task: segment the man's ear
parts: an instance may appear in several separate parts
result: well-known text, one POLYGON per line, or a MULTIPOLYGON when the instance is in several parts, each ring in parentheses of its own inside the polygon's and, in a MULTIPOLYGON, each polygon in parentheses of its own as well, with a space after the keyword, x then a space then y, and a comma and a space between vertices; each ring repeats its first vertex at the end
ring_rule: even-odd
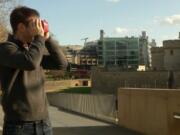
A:
POLYGON ((25 29, 25 25, 23 23, 19 23, 17 27, 17 30, 20 31, 24 31, 25 29))

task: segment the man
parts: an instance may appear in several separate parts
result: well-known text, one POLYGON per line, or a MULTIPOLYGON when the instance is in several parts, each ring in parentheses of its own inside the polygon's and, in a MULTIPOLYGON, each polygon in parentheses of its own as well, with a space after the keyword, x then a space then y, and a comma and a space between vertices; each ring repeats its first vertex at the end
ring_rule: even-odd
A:
POLYGON ((4 118, 3 135, 52 135, 52 130, 49 118, 48 111, 48 105, 46 95, 44 91, 44 76, 43 69, 59 69, 64 70, 68 65, 64 55, 60 49, 59 45, 49 36, 49 32, 44 32, 40 18, 39 14, 36 10, 26 7, 16 7, 12 12, 10 16, 10 23, 13 31, 13 35, 9 36, 8 41, 1 44, 0 47, 0 62, 1 72, 2 102, 3 110, 5 114, 4 118), (45 48, 47 48, 49 55, 44 55, 45 48))

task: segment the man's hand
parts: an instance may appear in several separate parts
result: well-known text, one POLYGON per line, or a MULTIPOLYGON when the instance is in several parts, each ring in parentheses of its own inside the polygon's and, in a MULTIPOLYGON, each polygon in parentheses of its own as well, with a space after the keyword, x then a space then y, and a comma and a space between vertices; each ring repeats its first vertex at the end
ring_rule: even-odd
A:
POLYGON ((44 33, 45 40, 49 39, 50 35, 48 31, 47 33, 44 33))
POLYGON ((39 35, 44 37, 44 32, 41 21, 40 19, 35 19, 34 21, 30 22, 29 30, 31 35, 34 36, 39 35))

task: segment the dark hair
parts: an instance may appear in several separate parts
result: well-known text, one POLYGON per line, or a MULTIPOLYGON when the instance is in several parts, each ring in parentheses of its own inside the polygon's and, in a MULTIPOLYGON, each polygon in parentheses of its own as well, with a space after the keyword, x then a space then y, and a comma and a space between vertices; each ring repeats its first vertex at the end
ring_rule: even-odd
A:
POLYGON ((19 6, 21 7, 17 7, 11 12, 10 17, 10 23, 14 34, 17 30, 17 27, 19 23, 22 23, 26 25, 27 27, 28 23, 28 18, 32 16, 36 16, 40 17, 39 12, 34 9, 24 6, 19 6))

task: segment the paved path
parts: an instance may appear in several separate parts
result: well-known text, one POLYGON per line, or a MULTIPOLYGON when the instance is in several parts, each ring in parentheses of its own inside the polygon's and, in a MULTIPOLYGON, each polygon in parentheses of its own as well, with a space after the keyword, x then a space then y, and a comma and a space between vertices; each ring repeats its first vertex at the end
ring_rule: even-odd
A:
MULTIPOLYGON (((109 125, 109 124, 86 118, 76 115, 64 112, 54 107, 49 107, 50 116, 52 123, 54 135, 140 135, 135 133, 134 133, 125 129, 115 126, 109 125)), ((1 106, 0 107, 0 135, 1 135, 3 118, 3 114, 1 106)))

